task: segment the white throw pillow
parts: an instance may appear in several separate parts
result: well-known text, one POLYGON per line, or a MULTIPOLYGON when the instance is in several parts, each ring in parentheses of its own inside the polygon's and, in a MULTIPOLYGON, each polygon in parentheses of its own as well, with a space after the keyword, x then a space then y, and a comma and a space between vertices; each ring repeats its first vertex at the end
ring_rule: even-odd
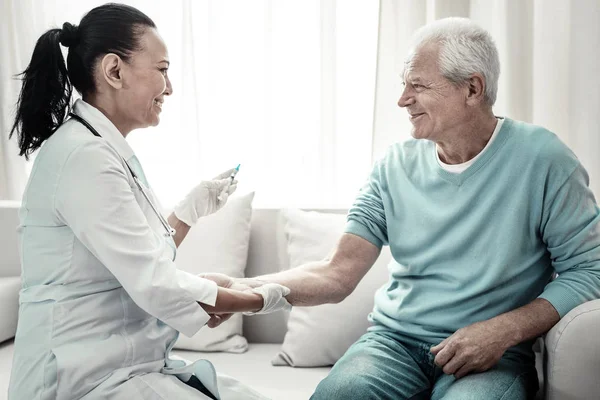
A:
MULTIPOLYGON (((375 292, 388 281, 388 272, 387 265, 392 258, 388 247, 384 247, 379 258, 351 295, 339 304, 327 304, 314 307, 294 307, 289 316, 287 332, 280 351, 272 361, 272 365, 288 365, 296 367, 312 367, 333 365, 346 351, 349 347, 365 333, 369 325, 367 318, 373 308, 375 292)), ((308 262, 321 260, 331 254, 342 234, 346 223, 346 214, 329 214, 296 210, 282 210, 282 216, 285 221, 285 232, 288 243, 288 252, 291 268, 297 267, 308 262)))
MULTIPOLYGON (((187 272, 195 274, 211 272, 217 272, 238 278, 244 277, 244 272, 247 260, 254 192, 243 195, 231 197, 223 208, 214 214, 201 218, 189 232, 187 236, 178 249, 175 263, 178 268, 187 272)), ((174 347, 180 349, 203 351, 222 351, 236 353, 245 352, 248 348, 247 340, 242 335, 242 315, 238 313, 215 329, 205 326, 195 335, 191 338, 180 335, 174 347)))

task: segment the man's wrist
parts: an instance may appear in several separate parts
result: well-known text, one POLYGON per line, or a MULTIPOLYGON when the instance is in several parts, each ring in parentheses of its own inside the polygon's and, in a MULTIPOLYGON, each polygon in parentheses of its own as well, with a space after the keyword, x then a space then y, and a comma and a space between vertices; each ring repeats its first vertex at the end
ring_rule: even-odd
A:
POLYGON ((505 348, 507 349, 517 345, 523 341, 521 328, 511 316, 507 313, 496 317, 491 320, 489 320, 494 322, 493 330, 501 335, 501 339, 505 348))
POLYGON ((267 283, 269 283, 256 278, 233 278, 233 282, 236 284, 240 284, 245 285, 251 288, 257 288, 267 283))

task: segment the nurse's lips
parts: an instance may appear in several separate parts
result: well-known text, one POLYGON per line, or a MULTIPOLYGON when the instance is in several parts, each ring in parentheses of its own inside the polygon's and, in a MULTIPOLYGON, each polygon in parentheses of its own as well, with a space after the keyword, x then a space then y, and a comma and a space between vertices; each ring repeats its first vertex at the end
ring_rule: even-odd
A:
POLYGON ((158 108, 162 110, 162 105, 164 101, 163 100, 159 100, 155 99, 154 102, 154 103, 158 108))

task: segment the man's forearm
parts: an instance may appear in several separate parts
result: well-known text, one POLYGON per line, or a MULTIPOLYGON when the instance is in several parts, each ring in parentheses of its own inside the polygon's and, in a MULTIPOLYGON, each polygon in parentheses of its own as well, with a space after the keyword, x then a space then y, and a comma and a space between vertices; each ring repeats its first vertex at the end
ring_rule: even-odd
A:
POLYGON ((341 301, 352 291, 345 280, 336 275, 334 269, 330 264, 329 260, 324 261, 309 263, 302 266, 278 273, 260 276, 255 278, 236 279, 237 282, 253 287, 259 286, 265 283, 277 283, 289 288, 291 292, 286 298, 289 303, 295 306, 312 306, 329 303, 336 303, 341 301))
POLYGON ((504 314, 502 314, 492 319, 500 327, 508 333, 509 346, 514 346, 520 343, 540 336, 544 334, 549 330, 560 320, 560 316, 552 304, 545 299, 537 298, 529 304, 504 314))
POLYGON ((176 217, 174 213, 170 213, 172 214, 168 218, 168 222, 171 227, 177 231, 174 237, 173 237, 176 247, 178 247, 184 239, 190 230, 190 226, 181 221, 176 217))
POLYGON ((289 288, 291 292, 285 299, 294 306, 311 306, 329 303, 337 303, 343 300, 351 293, 375 262, 382 249, 359 236, 345 232, 340 239, 331 259, 310 263, 279 273, 241 280, 244 283, 250 286, 258 286, 265 282, 277 283, 289 288))

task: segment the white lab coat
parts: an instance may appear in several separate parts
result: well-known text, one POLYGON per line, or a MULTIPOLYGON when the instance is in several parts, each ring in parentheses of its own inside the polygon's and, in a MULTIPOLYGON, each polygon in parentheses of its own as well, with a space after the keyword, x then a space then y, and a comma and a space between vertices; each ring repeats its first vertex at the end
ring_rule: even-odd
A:
MULTIPOLYGON (((73 111, 92 125, 102 137, 96 137, 82 124, 74 120, 67 121, 42 146, 36 159, 24 194, 20 215, 21 260, 23 269, 19 316, 9 394, 9 400, 120 399, 208 399, 202 393, 184 383, 193 373, 219 399, 258 399, 262 396, 229 377, 218 378, 211 363, 204 359, 191 363, 172 359, 169 354, 179 332, 192 337, 210 318, 197 302, 215 305, 217 290, 215 283, 177 269, 174 262, 176 250, 171 238, 164 236, 165 230, 136 185, 124 161, 134 157, 134 152, 113 124, 99 110, 78 99, 73 111)), ((149 189, 155 205, 159 202, 149 189)))

